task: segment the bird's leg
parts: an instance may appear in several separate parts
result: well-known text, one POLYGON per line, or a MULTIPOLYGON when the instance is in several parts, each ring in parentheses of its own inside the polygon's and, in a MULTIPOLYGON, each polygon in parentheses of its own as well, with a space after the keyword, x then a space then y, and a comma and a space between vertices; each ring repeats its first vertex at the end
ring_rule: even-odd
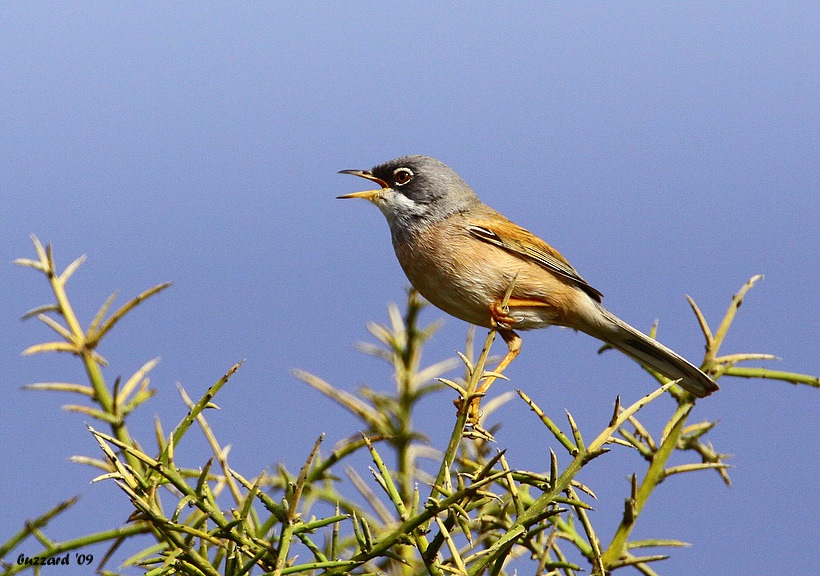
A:
MULTIPOLYGON (((508 346, 508 353, 502 359, 493 371, 496 374, 501 374, 506 367, 515 359, 520 352, 521 348, 521 339, 518 334, 511 330, 501 329, 497 329, 500 334, 508 346)), ((476 393, 484 395, 497 377, 496 375, 490 375, 483 381, 477 389, 476 393)))
POLYGON ((502 359, 493 371, 494 375, 488 375, 476 390, 476 395, 469 404, 468 422, 474 425, 478 425, 480 417, 480 401, 495 380, 517 356, 521 349, 521 338, 510 327, 515 324, 516 320, 509 315, 509 308, 502 306, 499 301, 490 306, 491 321, 494 329, 501 335, 508 347, 508 352, 502 359))

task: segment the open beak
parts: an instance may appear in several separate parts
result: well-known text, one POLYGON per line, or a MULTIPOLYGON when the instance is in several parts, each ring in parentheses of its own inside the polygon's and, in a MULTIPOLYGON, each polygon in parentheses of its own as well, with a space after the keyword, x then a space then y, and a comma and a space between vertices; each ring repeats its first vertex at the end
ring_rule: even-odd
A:
POLYGON ((336 197, 339 199, 362 198, 372 202, 379 198, 389 186, 386 182, 374 176, 370 171, 364 170, 341 170, 339 174, 351 174, 374 182, 380 185, 382 188, 375 190, 369 190, 351 193, 336 197))

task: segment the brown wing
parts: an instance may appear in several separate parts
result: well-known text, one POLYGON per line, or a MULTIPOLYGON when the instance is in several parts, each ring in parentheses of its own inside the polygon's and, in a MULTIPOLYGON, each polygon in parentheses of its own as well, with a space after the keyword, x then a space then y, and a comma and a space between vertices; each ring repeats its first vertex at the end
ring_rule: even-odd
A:
POLYGON ((501 248, 522 258, 536 263, 550 272, 568 281, 585 292, 596 301, 600 303, 603 294, 586 282, 560 253, 545 242, 525 229, 505 219, 500 222, 504 225, 500 227, 497 220, 479 220, 471 220, 466 229, 478 239, 501 248))

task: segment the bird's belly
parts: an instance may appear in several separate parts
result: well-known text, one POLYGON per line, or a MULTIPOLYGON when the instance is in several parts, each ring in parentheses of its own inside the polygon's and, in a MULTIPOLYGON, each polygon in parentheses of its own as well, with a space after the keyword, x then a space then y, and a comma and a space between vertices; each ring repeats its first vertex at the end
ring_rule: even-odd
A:
POLYGON ((432 268, 420 269, 415 266, 404 268, 406 275, 415 288, 431 303, 445 312, 462 320, 480 326, 491 327, 490 313, 491 299, 487 298, 487 293, 479 286, 480 281, 467 275, 455 276, 440 273, 440 269, 432 268))
POLYGON ((434 305, 449 314, 472 324, 488 328, 492 325, 490 312, 493 305, 502 300, 514 277, 516 281, 513 298, 533 299, 534 306, 514 306, 509 314, 515 321, 513 328, 520 330, 541 328, 558 323, 560 314, 554 307, 545 304, 532 288, 533 274, 544 275, 542 270, 529 270, 528 264, 516 258, 497 258, 494 266, 490 266, 485 259, 451 244, 436 242, 436 246, 448 246, 443 250, 429 250, 416 243, 405 243, 396 249, 397 257, 407 277, 418 292, 434 305))

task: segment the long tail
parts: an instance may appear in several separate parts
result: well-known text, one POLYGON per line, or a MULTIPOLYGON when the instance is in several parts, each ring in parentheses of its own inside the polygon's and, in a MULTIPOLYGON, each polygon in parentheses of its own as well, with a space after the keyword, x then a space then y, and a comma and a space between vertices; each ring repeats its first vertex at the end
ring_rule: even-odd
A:
POLYGON ((597 323, 596 329, 588 331, 593 336, 598 338, 644 365, 671 379, 681 379, 680 384, 683 388, 699 398, 704 397, 719 389, 718 385, 706 374, 672 350, 627 324, 599 305, 605 321, 597 323))

